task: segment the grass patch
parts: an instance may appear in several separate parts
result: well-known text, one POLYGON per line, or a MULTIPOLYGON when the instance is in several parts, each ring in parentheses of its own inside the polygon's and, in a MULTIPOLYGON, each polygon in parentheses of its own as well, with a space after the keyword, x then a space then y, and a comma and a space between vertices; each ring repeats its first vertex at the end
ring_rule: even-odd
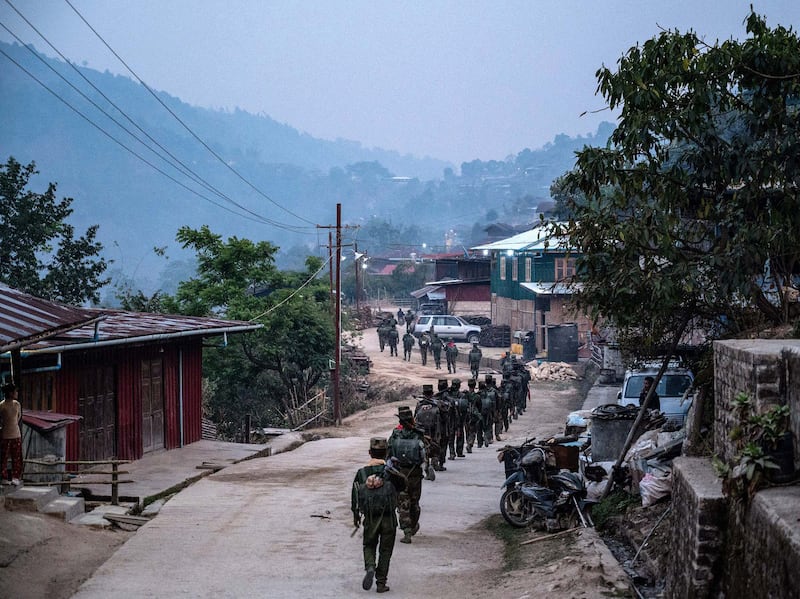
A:
POLYGON ((624 491, 618 490, 613 492, 607 497, 592 508, 591 514, 597 529, 602 530, 615 518, 624 514, 632 506, 639 505, 641 500, 638 496, 632 495, 624 491))
POLYGON ((525 528, 514 528, 507 524, 501 514, 495 514, 486 519, 485 524, 486 528, 491 532, 502 542, 504 547, 503 564, 503 571, 506 572, 518 569, 523 565, 521 542, 529 538, 529 531, 525 528))

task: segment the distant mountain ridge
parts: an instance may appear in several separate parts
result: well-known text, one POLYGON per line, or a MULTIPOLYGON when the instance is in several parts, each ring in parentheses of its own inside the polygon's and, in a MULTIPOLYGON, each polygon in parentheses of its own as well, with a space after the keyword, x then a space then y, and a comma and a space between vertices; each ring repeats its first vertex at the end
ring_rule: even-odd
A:
POLYGON ((482 226, 488 213, 496 212, 504 220, 530 222, 532 214, 523 214, 539 201, 549 199, 549 184, 574 164, 574 151, 586 144, 605 144, 612 125, 604 124, 595 136, 572 138, 562 134, 542 149, 526 149, 510 159, 462 163, 460 175, 449 163, 429 158, 421 159, 388 150, 363 148, 358 142, 320 140, 268 117, 239 110, 221 111, 190 106, 165 92, 157 92, 159 98, 228 164, 258 190, 241 180, 209 152, 138 83, 121 76, 80 67, 80 72, 118 105, 122 111, 204 181, 199 183, 138 143, 42 64, 42 60, 143 140, 145 136, 65 63, 39 55, 40 61, 24 46, 0 43, 0 49, 51 89, 46 90, 3 55, 0 59, 0 161, 12 156, 24 164, 34 160, 42 175, 32 181, 32 189, 42 192, 49 181, 58 183, 57 195, 74 198, 72 223, 80 230, 96 223, 108 257, 130 276, 155 278, 165 264, 154 256, 151 248, 167 246, 171 257, 181 254, 174 241, 178 227, 209 225, 217 234, 269 241, 283 248, 317 253, 328 237, 313 225, 331 223, 335 218, 335 203, 342 203, 344 221, 356 224, 375 218, 399 223, 411 217, 419 237, 434 247, 450 229, 459 231, 462 244, 482 226), (128 146, 179 183, 143 163, 119 144, 128 146), (59 98, 73 105, 104 130, 100 131, 64 104, 59 98))

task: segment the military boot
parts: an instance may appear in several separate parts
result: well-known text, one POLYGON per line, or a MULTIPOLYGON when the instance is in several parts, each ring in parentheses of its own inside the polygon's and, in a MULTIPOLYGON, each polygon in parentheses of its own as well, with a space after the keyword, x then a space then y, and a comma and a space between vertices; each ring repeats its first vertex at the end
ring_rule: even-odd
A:
POLYGON ((388 592, 390 589, 389 585, 388 587, 385 582, 379 582, 378 581, 376 590, 379 594, 380 593, 388 592))
POLYGON ((403 538, 399 540, 401 543, 410 544, 412 543, 412 536, 411 531, 405 531, 404 534, 403 538))

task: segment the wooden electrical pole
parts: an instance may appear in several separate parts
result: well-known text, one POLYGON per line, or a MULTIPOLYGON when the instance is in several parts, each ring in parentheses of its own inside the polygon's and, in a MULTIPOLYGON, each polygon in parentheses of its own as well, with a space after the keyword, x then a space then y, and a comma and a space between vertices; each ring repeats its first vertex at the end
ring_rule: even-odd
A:
POLYGON ((358 228, 349 226, 343 227, 341 221, 341 203, 337 203, 336 210, 336 225, 316 225, 320 228, 335 229, 335 244, 332 239, 332 234, 329 230, 329 258, 334 263, 330 265, 331 287, 331 293, 334 297, 334 325, 335 341, 333 366, 332 371, 333 403, 333 419, 336 426, 340 425, 342 420, 341 413, 340 389, 341 345, 341 292, 342 228, 358 228))

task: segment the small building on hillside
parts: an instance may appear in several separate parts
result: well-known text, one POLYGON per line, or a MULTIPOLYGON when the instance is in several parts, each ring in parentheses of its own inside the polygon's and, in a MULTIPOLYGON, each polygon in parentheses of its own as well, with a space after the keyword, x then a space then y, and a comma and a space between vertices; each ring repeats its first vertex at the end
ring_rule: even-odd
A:
POLYGON ((588 317, 573 312, 568 305, 571 295, 570 289, 562 282, 575 273, 575 252, 569 247, 568 240, 552 237, 546 226, 537 226, 527 231, 502 240, 473 247, 472 251, 481 252, 491 262, 491 317, 493 325, 508 325, 511 331, 533 332, 537 352, 548 349, 548 327, 573 323, 577 326, 578 343, 582 345, 587 342, 591 324, 588 317))
POLYGON ((421 304, 425 302, 442 301, 448 314, 489 316, 491 305, 490 277, 491 273, 491 266, 489 258, 481 255, 470 255, 461 252, 452 254, 441 254, 424 257, 434 261, 435 281, 426 282, 426 286, 410 293, 421 304))
POLYGON ((259 329, 262 325, 242 321, 109 310, 76 308, 39 299, 0 284, 0 377, 6 380, 13 378, 19 389, 19 399, 23 409, 74 415, 81 418, 66 427, 66 460, 138 459, 148 452, 179 447, 201 439, 202 399, 202 357, 205 339, 216 338, 213 347, 224 348, 228 334, 241 333, 259 329))

